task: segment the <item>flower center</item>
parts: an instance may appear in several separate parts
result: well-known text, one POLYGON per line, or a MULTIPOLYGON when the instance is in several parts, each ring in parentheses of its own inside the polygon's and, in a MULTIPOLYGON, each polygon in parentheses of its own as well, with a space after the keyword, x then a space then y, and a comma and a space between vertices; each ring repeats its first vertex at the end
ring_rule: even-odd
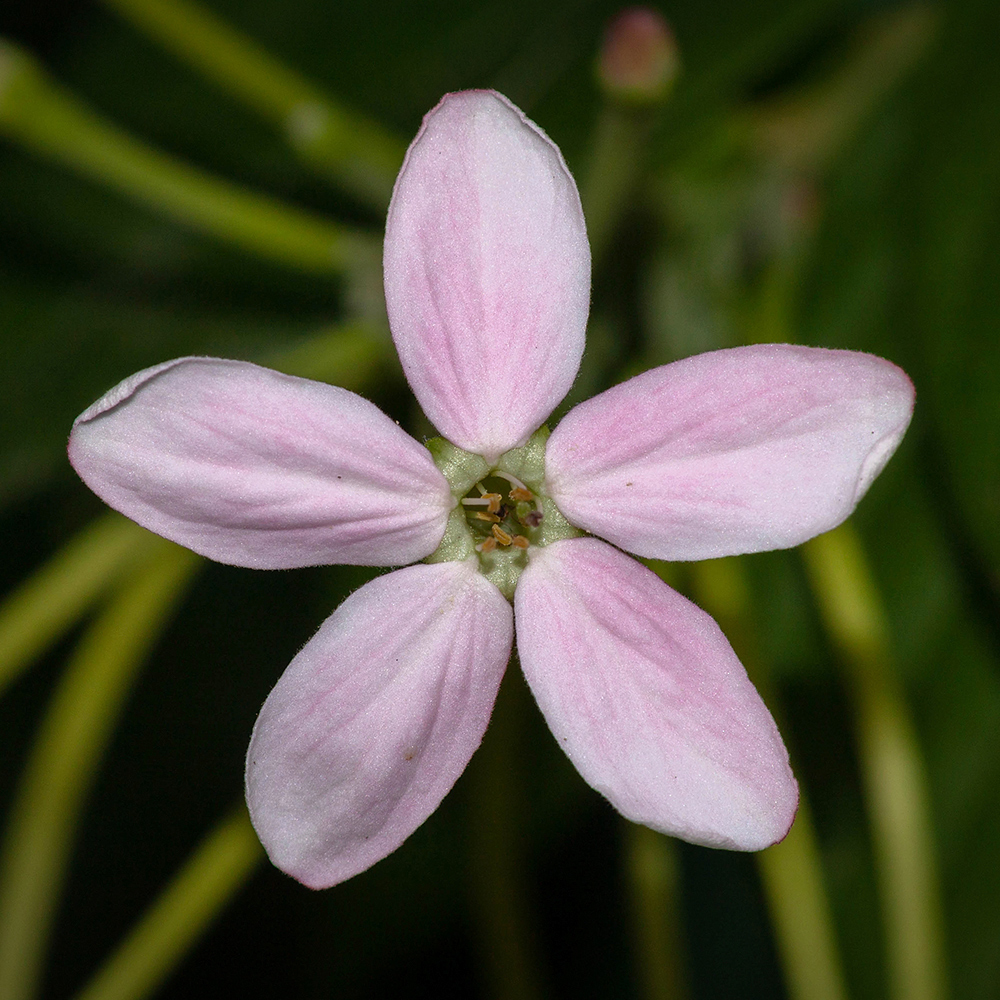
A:
POLYGON ((459 502, 465 507, 466 517, 474 537, 480 537, 475 546, 476 551, 487 555, 498 547, 512 546, 526 551, 530 544, 529 534, 541 525, 544 515, 541 503, 532 491, 515 476, 500 470, 494 470, 485 482, 477 482, 474 490, 459 502))
POLYGON ((522 447, 509 450, 492 467, 480 456, 465 452, 442 438, 432 439, 427 445, 438 467, 449 483, 456 504, 449 518, 444 537, 438 548, 426 561, 433 562, 465 560, 474 555, 478 557, 480 570, 508 599, 512 599, 517 580, 526 566, 530 548, 583 534, 568 523, 544 491, 544 451, 549 432, 544 426, 522 447))

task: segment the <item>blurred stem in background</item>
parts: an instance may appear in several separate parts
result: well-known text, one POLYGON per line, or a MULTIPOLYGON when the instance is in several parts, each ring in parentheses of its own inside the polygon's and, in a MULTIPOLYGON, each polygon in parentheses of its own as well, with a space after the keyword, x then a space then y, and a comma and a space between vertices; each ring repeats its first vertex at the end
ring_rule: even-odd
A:
POLYGON ((860 759, 876 857, 888 956, 892 1000, 941 1000, 948 995, 942 914, 924 765, 904 693, 893 663, 885 614, 859 537, 848 523, 804 545, 802 552, 822 618, 841 659, 854 705, 860 759))
POLYGON ((642 180, 650 139, 659 114, 671 91, 680 69, 679 51, 670 28, 659 14, 649 9, 635 7, 618 16, 608 27, 601 48, 598 66, 598 80, 604 97, 595 126, 590 160, 580 189, 595 270, 601 265, 616 228, 642 180))
MULTIPOLYGON (((901 684, 891 664, 890 643, 881 600, 871 576, 859 538, 849 523, 802 546, 812 587, 829 634, 847 669, 846 679, 857 722, 858 751, 872 829, 888 961, 890 996, 895 1000, 943 1000, 947 996, 942 917, 923 760, 901 684)), ((919 3, 875 18, 856 38, 843 67, 825 83, 792 100, 777 103, 751 116, 756 152, 770 168, 790 177, 809 178, 827 166, 875 106, 926 49, 936 22, 929 7, 919 3)), ((745 317, 748 340, 794 342, 792 326, 799 273, 807 255, 800 239, 780 243, 745 317)), ((761 859, 765 881, 794 888, 790 879, 776 878, 773 856, 797 847, 793 835, 761 859)), ((812 846, 800 856, 800 862, 817 853, 812 846)), ((808 227, 812 213, 806 213, 801 221, 808 227)))
POLYGON ((119 515, 109 512, 84 529, 8 597, 0 607, 0 695, 38 657, 79 620, 108 587, 119 580, 122 574, 146 560, 164 544, 162 540, 119 515))
POLYGON ((139 1000, 150 995, 163 981, 263 860, 264 852, 250 823, 245 807, 241 804, 209 834, 117 950, 110 956, 91 981, 77 996, 75 1000, 139 1000))
POLYGON ((39 991, 43 960, 82 807, 137 672, 160 634, 199 561, 192 553, 163 541, 155 555, 123 581, 119 589, 83 637, 50 702, 16 792, 0 860, 0 999, 29 1000, 39 991))
MULTIPOLYGON (((799 810, 786 840, 756 855, 789 996, 794 1000, 847 1000, 847 991, 822 868, 821 854, 812 822, 806 790, 800 785, 799 810)), ((699 604, 716 618, 733 645, 752 680, 780 724, 782 715, 766 664, 759 655, 755 633, 755 615, 742 561, 737 557, 691 564, 690 570, 693 589, 699 604)))
MULTIPOLYGON (((117 514, 108 513, 83 530, 0 606, 0 691, 75 624, 112 585, 120 585, 109 604, 83 636, 51 702, 17 792, 0 861, 0 1000, 28 1000, 37 994, 44 955, 83 804, 137 670, 160 634, 199 560, 196 556, 150 533, 117 514)), ((264 856, 242 807, 213 832, 83 994, 90 1000, 144 996, 164 978, 264 856)), ((387 337, 369 324, 359 322, 331 328, 270 359, 277 369, 303 377, 329 379, 356 390, 372 385, 387 367, 391 352, 387 337)))
POLYGON ((469 769, 470 805, 467 870, 480 954, 488 987, 485 994, 497 1000, 542 1000, 547 994, 540 958, 540 945, 528 891, 525 849, 527 836, 522 824, 519 805, 525 790, 520 786, 524 714, 533 704, 514 653, 504 678, 486 736, 469 769))
POLYGON ((642 997, 646 1000, 686 1000, 689 994, 685 963, 680 945, 682 922, 679 903, 680 894, 678 865, 675 844, 672 839, 641 825, 625 822, 623 828, 626 873, 633 917, 633 941, 642 997))
POLYGON ((351 263, 353 256, 364 253, 375 238, 210 175, 149 146, 102 118, 51 78, 28 53, 0 39, 0 133, 31 150, 54 159, 183 224, 222 239, 261 256, 307 272, 336 273, 351 263))
MULTIPOLYGON (((62 637, 124 573, 145 562, 168 543, 116 513, 110 511, 83 529, 28 579, 0 603, 0 696, 30 664, 62 637)), ((291 348, 278 352, 263 361, 283 372, 305 378, 330 381, 356 392, 376 384, 391 372, 395 359, 388 336, 371 323, 359 322, 331 326, 291 348)))
MULTIPOLYGON (((581 196, 595 272, 609 253, 616 229, 631 208, 644 178, 649 145, 658 119, 680 70, 680 55, 670 27, 659 13, 647 8, 632 8, 615 17, 606 29, 598 57, 597 78, 603 99, 593 129, 589 159, 581 186, 581 196)), ((632 916, 633 959, 642 996, 649 1000, 684 1000, 688 994, 685 954, 681 944, 678 872, 675 845, 666 837, 645 827, 626 822, 623 826, 624 875, 632 916)), ((612 334, 593 318, 588 333, 588 350, 592 359, 610 353, 599 344, 612 334)))
POLYGON ((380 213, 386 209, 406 146, 381 126, 347 109, 207 9, 189 0, 102 0, 108 6, 240 100, 277 125, 298 153, 309 163, 380 213))

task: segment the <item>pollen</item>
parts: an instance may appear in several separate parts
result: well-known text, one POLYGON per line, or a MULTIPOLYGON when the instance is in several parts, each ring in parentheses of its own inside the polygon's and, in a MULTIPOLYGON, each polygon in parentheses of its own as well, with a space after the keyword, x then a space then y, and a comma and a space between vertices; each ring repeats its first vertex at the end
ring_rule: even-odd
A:
POLYGON ((512 543, 513 537, 512 535, 500 527, 499 524, 493 524, 492 531, 493 536, 500 545, 508 546, 512 543))

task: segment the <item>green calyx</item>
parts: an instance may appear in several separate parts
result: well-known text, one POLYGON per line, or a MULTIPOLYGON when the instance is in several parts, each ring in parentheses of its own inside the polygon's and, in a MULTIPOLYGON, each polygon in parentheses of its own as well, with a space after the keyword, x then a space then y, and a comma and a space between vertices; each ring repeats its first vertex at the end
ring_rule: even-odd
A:
POLYGON ((518 578, 527 564, 531 547, 547 545, 559 540, 584 534, 568 522, 545 491, 544 453, 550 431, 543 425, 524 446, 505 452, 492 467, 483 457, 463 451, 441 437, 426 443, 437 466, 448 481, 456 504, 450 515, 442 542, 426 562, 463 561, 474 555, 478 557, 481 571, 508 599, 512 599, 518 578))

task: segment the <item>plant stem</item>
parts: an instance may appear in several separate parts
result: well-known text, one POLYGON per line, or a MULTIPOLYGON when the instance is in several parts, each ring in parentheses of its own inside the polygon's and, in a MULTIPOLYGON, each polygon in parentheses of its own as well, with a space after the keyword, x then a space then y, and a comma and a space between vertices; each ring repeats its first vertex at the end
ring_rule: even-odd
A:
POLYGON ((846 1000, 847 993, 838 953, 827 894, 825 889, 820 854, 808 804, 803 795, 793 827, 784 841, 758 854, 758 866, 768 904, 789 996, 795 1000, 846 1000))
POLYGON ((547 995, 538 958, 537 934, 526 892, 524 838, 514 817, 517 812, 520 730, 528 697, 527 686, 515 662, 511 663, 502 683, 488 733, 469 770, 470 822, 468 872, 481 954, 488 987, 486 993, 498 1000, 541 1000, 547 995))
POLYGON ((17 789, 0 860, 0 1000, 29 1000, 38 993, 44 955, 82 806, 132 682, 147 653, 159 635, 198 560, 193 554, 171 545, 149 565, 134 572, 82 638, 53 695, 17 789))
POLYGON ((608 101, 600 110, 594 133, 594 143, 581 191, 595 270, 599 267, 611 247, 615 231, 626 211, 640 181, 657 109, 644 106, 636 107, 621 106, 608 101))
POLYGON ((78 533, 44 565, 7 597, 0 607, 0 694, 30 662, 61 637, 86 611, 105 589, 119 578, 122 573, 167 543, 117 514, 109 512, 78 533))
MULTIPOLYGON (((820 852, 805 789, 800 787, 799 807, 792 829, 782 842, 756 855, 789 997, 793 1000, 845 1000, 847 993, 829 901, 824 882, 820 852)), ((776 716, 780 715, 766 666, 757 652, 751 594, 741 559, 733 557, 692 564, 692 584, 698 601, 720 622, 756 685, 776 716)))
POLYGON ((624 826, 627 875, 632 902, 635 950, 642 994, 647 1000, 684 1000, 689 994, 679 945, 681 920, 678 907, 679 883, 675 846, 672 840, 644 826, 627 822, 624 826))
POLYGON ((947 995, 942 915, 923 761, 900 681, 891 664, 886 618, 860 539, 849 524, 807 542, 802 551, 822 618, 844 664, 856 718, 858 746, 873 835, 887 945, 891 996, 896 1000, 943 1000, 947 995))
POLYGON ((369 245, 371 238, 273 199, 214 177, 145 144, 97 114, 51 78, 31 56, 7 42, 0 40, 0 132, 35 152, 48 156, 183 224, 235 244, 258 255, 303 270, 332 274, 348 265, 357 248, 369 245))
POLYGON ((406 148, 399 140, 376 124, 343 107, 247 37, 203 7, 188 0, 102 0, 107 5, 260 114, 276 123, 299 154, 380 212, 386 208, 406 148))
POLYGON ((77 996, 77 1000, 136 1000, 149 996, 173 969, 263 859, 263 851, 249 821, 245 807, 241 805, 210 833, 119 947, 101 967, 90 982, 77 996))

